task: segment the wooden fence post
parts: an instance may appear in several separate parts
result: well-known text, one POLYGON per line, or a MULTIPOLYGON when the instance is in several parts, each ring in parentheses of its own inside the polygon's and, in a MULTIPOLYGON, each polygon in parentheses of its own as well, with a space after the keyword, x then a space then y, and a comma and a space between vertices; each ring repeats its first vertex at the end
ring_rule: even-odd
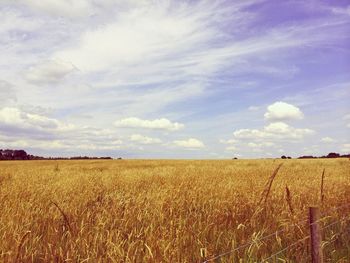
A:
POLYGON ((312 259, 312 263, 323 263, 323 255, 321 243, 322 241, 321 228, 319 223, 320 215, 320 211, 318 207, 309 207, 309 213, 310 233, 311 247, 312 259))

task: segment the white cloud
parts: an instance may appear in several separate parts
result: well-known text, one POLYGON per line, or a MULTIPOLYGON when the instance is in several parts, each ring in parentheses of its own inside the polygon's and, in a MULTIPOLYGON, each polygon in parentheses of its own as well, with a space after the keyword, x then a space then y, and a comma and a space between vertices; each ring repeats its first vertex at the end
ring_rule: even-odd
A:
POLYGON ((275 121, 279 121, 294 120, 303 119, 304 115, 299 108, 293 105, 283 102, 276 102, 268 106, 267 111, 264 116, 266 120, 275 121))
POLYGON ((43 1, 31 0, 14 0, 10 3, 13 3, 27 6, 33 10, 42 12, 42 13, 51 15, 71 17, 71 18, 78 17, 82 17, 88 15, 93 15, 93 8, 92 1, 88 0, 47 0, 43 1))
POLYGON ((91 16, 103 15, 109 11, 120 10, 126 10, 132 8, 136 8, 149 5, 154 1, 150 0, 47 0, 43 1, 31 0, 1 0, 0 2, 11 4, 15 4, 28 7, 33 11, 35 11, 45 15, 63 17, 71 19, 76 18, 80 18, 82 19, 91 16))
POLYGON ((115 140, 110 143, 113 145, 118 145, 123 144, 123 141, 119 139, 117 140, 115 140))
POLYGON ((70 153, 66 156, 79 155, 87 155, 91 156, 94 154, 90 151, 113 151, 123 149, 131 148, 131 145, 123 145, 122 139, 110 138, 105 136, 95 137, 94 132, 90 133, 88 131, 93 128, 87 128, 87 130, 81 129, 74 130, 70 133, 61 133, 55 132, 55 136, 46 138, 33 136, 28 132, 20 136, 12 136, 15 134, 11 134, 6 136, 1 135, 1 129, 0 132, 0 145, 5 148, 23 148, 32 153, 32 150, 41 150, 52 155, 52 150, 58 150, 62 153, 70 153))
POLYGON ((40 64, 37 65, 32 67, 27 71, 25 75, 27 80, 30 82, 37 84, 49 83, 50 84, 55 83, 63 79, 68 75, 73 72, 77 70, 76 69, 72 64, 57 60, 52 60, 48 61, 45 61, 40 64))
POLYGON ((28 141, 24 140, 20 140, 20 139, 15 141, 11 141, 0 139, 0 144, 2 148, 13 148, 11 149, 25 148, 29 146, 30 145, 28 141))
POLYGON ((84 33, 75 47, 57 52, 55 56, 74 63, 79 68, 85 71, 97 71, 112 68, 119 70, 124 66, 132 64, 137 70, 137 65, 146 61, 152 61, 156 63, 159 57, 170 56, 182 51, 190 49, 192 45, 208 39, 209 35, 212 33, 210 28, 206 31, 195 30, 201 25, 197 23, 204 17, 202 13, 189 15, 190 9, 180 8, 177 11, 182 13, 170 12, 170 7, 166 4, 142 5, 130 12, 125 12, 119 16, 117 21, 84 33))
POLYGON ((134 117, 129 117, 131 118, 127 118, 114 122, 114 126, 122 128, 137 128, 156 129, 174 131, 181 130, 184 126, 184 124, 179 123, 175 122, 171 122, 171 121, 165 118, 163 118, 152 120, 144 120, 134 117))
POLYGON ((265 142, 257 143, 251 142, 247 144, 249 146, 247 147, 255 148, 270 147, 274 147, 276 146, 275 143, 269 142, 265 142))
POLYGON ((220 139, 220 143, 227 144, 233 144, 238 143, 238 140, 234 139, 230 139, 226 140, 220 139))
POLYGON ((233 133, 236 138, 245 139, 264 139, 268 138, 275 139, 301 139, 308 135, 314 134, 314 131, 306 128, 302 129, 293 127, 285 123, 281 122, 273 122, 266 126, 261 130, 257 129, 242 129, 238 130, 233 133))
POLYGON ((322 142, 327 143, 331 143, 336 142, 336 140, 330 137, 323 137, 321 140, 322 142))
MULTIPOLYGON (((27 19, 27 17, 20 12, 17 11, 9 8, 3 8, 5 9, 0 9, 1 20, 0 29, 0 34, 4 34, 11 38, 8 34, 10 32, 14 32, 12 31, 17 30, 20 28, 23 33, 26 32, 33 31, 38 29, 41 23, 36 19, 27 19)), ((0 8, 1 6, 1 0, 0 2, 0 8)))
POLYGON ((276 148, 277 146, 276 144, 271 142, 264 141, 262 142, 249 142, 247 145, 251 150, 252 151, 256 153, 265 152, 268 150, 270 150, 272 148, 276 148))
POLYGON ((161 140, 157 138, 153 138, 145 136, 138 134, 134 134, 130 136, 130 141, 142 144, 158 144, 162 142, 161 140))
POLYGON ((237 151, 237 147, 232 145, 229 146, 225 148, 227 151, 237 151))
POLYGON ((0 80, 0 104, 1 102, 3 106, 5 102, 13 102, 17 100, 16 94, 13 85, 6 81, 0 80))
POLYGON ((147 4, 140 4, 132 10, 125 10, 115 15, 116 19, 97 27, 93 27, 89 29, 70 45, 54 53, 53 57, 69 61, 87 74, 97 72, 104 72, 104 82, 121 85, 150 84, 177 81, 193 83, 197 76, 208 78, 222 69, 234 64, 238 70, 242 70, 251 72, 253 66, 244 59, 240 59, 260 53, 271 52, 277 49, 300 45, 306 39, 296 32, 290 33, 291 30, 272 31, 265 35, 250 39, 246 39, 227 44, 227 34, 217 27, 220 23, 227 23, 225 15, 230 15, 230 22, 239 27, 254 21, 254 15, 243 8, 259 1, 232 2, 226 5, 212 1, 201 1, 197 4, 167 1, 161 2, 147 1, 147 4))
POLYGON ((343 144, 342 147, 342 151, 346 153, 350 153, 350 144, 343 144))
POLYGON ((98 144, 88 143, 86 144, 81 144, 70 146, 71 148, 75 149, 79 149, 87 151, 95 150, 100 151, 102 150, 103 151, 107 150, 110 151, 122 148, 118 145, 104 145, 98 144))
POLYGON ((93 151, 114 150, 122 148, 118 145, 110 145, 90 143, 83 143, 81 144, 76 142, 61 140, 56 140, 44 141, 29 139, 21 139, 23 140, 18 140, 3 142, 0 139, 0 144, 6 147, 11 148, 41 149, 46 150, 61 150, 70 151, 83 150, 83 155, 88 155, 88 151, 95 150, 93 151))
POLYGON ((186 140, 178 140, 174 141, 174 144, 178 146, 180 146, 186 148, 193 148, 191 149, 200 148, 204 148, 204 143, 201 141, 197 139, 193 138, 190 138, 186 140))
POLYGON ((250 142, 249 144, 248 142, 248 146, 252 148, 255 148, 260 147, 258 144, 250 142))
POLYGON ((22 131, 24 130, 33 134, 37 131, 50 131, 61 132, 73 130, 75 127, 71 124, 66 124, 59 121, 58 120, 41 115, 24 112, 17 108, 9 107, 5 107, 0 110, 0 130, 5 133, 10 134, 16 131, 22 131))

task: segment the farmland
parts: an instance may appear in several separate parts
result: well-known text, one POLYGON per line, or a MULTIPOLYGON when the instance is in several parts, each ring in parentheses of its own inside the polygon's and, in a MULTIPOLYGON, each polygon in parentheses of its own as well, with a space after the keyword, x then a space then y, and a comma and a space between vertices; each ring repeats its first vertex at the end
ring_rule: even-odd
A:
POLYGON ((346 262, 350 254, 350 214, 350 160, 340 159, 290 160, 196 160, 191 161, 175 160, 123 160, 73 161, 4 161, 0 163, 0 262, 200 262, 255 240, 252 244, 222 257, 220 262, 255 262, 267 257, 295 242, 301 241, 278 255, 283 261, 277 261, 277 257, 267 262, 309 262, 309 240, 304 238, 309 234, 307 219, 309 206, 319 206, 327 217, 322 224, 340 221, 324 231, 324 251, 327 262, 346 262), (267 181, 280 163, 283 163, 266 196, 262 196, 267 181), (321 175, 325 168, 323 204, 320 197, 321 175), (265 240, 259 239, 278 230, 282 231, 265 240))

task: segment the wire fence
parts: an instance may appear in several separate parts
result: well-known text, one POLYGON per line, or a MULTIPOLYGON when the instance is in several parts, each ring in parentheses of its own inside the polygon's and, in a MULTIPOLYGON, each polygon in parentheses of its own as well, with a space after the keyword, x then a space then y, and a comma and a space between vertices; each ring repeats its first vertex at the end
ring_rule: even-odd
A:
MULTIPOLYGON (((231 254, 242 249, 250 246, 260 241, 266 240, 271 238, 272 237, 287 231, 287 228, 283 228, 285 229, 278 230, 272 233, 262 237, 254 239, 247 243, 241 245, 229 251, 223 253, 211 258, 204 261, 202 262, 205 263, 209 263, 209 262, 231 254)), ((293 223, 294 225, 307 222, 307 218, 294 223, 293 223)), ((288 224, 291 225, 292 225, 292 224, 288 224)))
MULTIPOLYGON (((310 235, 308 235, 301 239, 280 250, 273 254, 269 257, 262 260, 261 263, 264 263, 274 258, 282 253, 286 251, 290 248, 310 238, 310 235)), ((321 227, 321 230, 324 230, 329 228, 332 226, 336 225, 336 224, 345 221, 343 220, 337 220, 323 227, 321 227)), ((336 239, 334 239, 330 241, 335 243, 336 239)), ((311 226, 313 224, 308 224, 308 226, 311 226)), ((338 234, 340 233, 339 231, 338 234)))
POLYGON ((275 258, 282 253, 286 251, 290 248, 293 247, 298 244, 310 238, 310 235, 307 236, 301 239, 280 250, 270 256, 269 257, 262 260, 261 259, 261 263, 265 263, 267 261, 275 258))
MULTIPOLYGON (((276 231, 265 236, 259 238, 253 239, 251 241, 241 245, 231 250, 212 257, 202 262, 203 263, 209 263, 221 258, 232 254, 240 250, 248 247, 259 242, 260 241, 267 240, 277 235, 287 231, 287 229, 284 225, 284 228, 276 231)), ((269 260, 276 259, 277 256, 287 251, 291 248, 310 238, 310 235, 308 235, 296 241, 289 245, 274 253, 268 257, 261 260, 260 263, 265 263, 269 260)), ((321 231, 327 229, 339 223, 346 221, 348 219, 338 219, 322 227, 321 226, 321 231)), ((343 208, 350 207, 350 203, 343 205, 327 210, 331 212, 338 211, 343 208)), ((314 223, 308 223, 307 226, 308 227, 323 221, 325 219, 333 216, 323 214, 319 221, 314 223)), ((304 219, 287 225, 290 226, 307 222, 309 218, 304 219)), ((332 239, 331 241, 327 241, 329 244, 334 242, 338 239, 332 239)), ((341 232, 336 233, 339 235, 341 232)))

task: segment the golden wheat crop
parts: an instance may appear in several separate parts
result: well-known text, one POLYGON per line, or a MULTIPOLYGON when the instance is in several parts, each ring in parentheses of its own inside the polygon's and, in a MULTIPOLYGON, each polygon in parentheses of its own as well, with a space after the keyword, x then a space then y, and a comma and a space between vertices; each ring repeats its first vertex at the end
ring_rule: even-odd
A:
POLYGON ((201 161, 145 160, 91 161, 26 161, 0 162, 0 262, 200 262, 249 242, 251 244, 225 256, 214 262, 257 262, 297 241, 301 241, 280 254, 267 262, 309 262, 307 213, 309 206, 320 206, 323 214, 327 215, 322 222, 323 226, 336 221, 334 225, 324 230, 324 251, 327 262, 346 262, 350 257, 349 216, 350 204, 350 161, 346 159, 320 159, 316 160, 245 160, 201 161), (282 231, 266 239, 258 239, 277 230, 282 231), (283 165, 272 180, 271 175, 281 162, 283 165), (320 188, 323 168, 325 172, 322 194, 320 188))

